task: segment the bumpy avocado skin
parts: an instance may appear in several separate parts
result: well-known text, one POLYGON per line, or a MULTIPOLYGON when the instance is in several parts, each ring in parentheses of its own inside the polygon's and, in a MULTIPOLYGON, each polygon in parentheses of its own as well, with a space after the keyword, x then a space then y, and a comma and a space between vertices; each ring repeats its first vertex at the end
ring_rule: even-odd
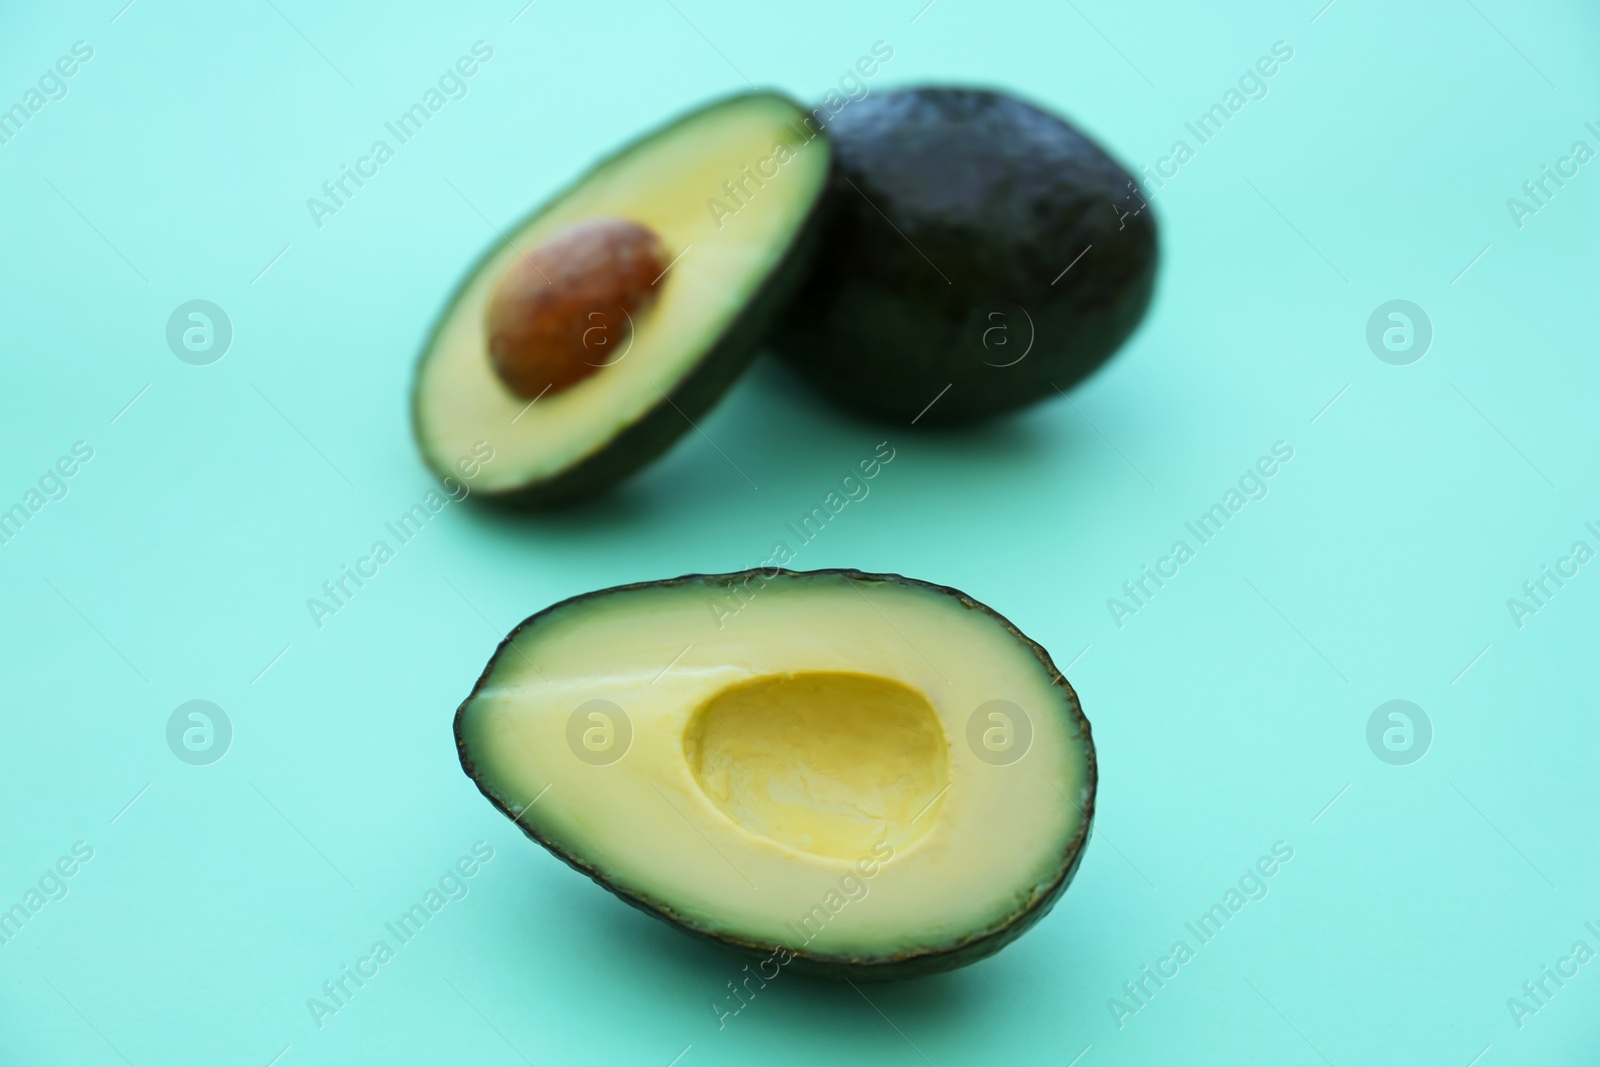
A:
POLYGON ((927 425, 972 423, 1066 391, 1105 362, 1138 325, 1152 298, 1158 258, 1156 220, 1132 176, 1100 147, 1060 118, 1007 94, 984 90, 930 87, 874 95, 846 106, 826 127, 837 153, 827 195, 832 207, 817 268, 770 342, 777 354, 816 388, 852 411, 927 425))
POLYGON ((1021 632, 1009 619, 957 589, 889 573, 870 573, 841 568, 799 572, 776 568, 720 574, 689 574, 676 578, 623 585, 569 598, 524 619, 501 643, 453 718, 454 738, 461 767, 489 802, 528 836, 553 855, 629 905, 689 935, 750 959, 771 960, 791 972, 825 980, 860 982, 887 982, 918 978, 961 968, 999 952, 1043 919, 1062 896, 1079 868, 1090 834, 1096 807, 1098 765, 1091 727, 1074 690, 1043 647, 1021 632), (964 607, 990 615, 1038 658, 1068 700, 1067 714, 1084 745, 1086 760, 1085 804, 1079 811, 1083 821, 1065 845, 1053 879, 1022 901, 1011 915, 992 927, 936 949, 888 957, 858 957, 826 955, 772 942, 752 941, 706 928, 655 897, 618 886, 588 860, 569 852, 521 820, 512 806, 492 789, 478 773, 467 744, 464 724, 468 707, 490 681, 500 656, 507 654, 520 632, 572 603, 648 587, 703 587, 712 594, 759 576, 763 580, 799 580, 840 576, 860 585, 891 584, 921 588, 957 599, 964 607))

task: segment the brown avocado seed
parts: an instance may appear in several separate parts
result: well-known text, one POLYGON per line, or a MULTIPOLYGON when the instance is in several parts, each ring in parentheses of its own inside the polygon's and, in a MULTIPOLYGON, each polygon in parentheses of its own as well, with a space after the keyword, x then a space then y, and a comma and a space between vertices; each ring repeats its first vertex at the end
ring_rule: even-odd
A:
POLYGON ((486 315, 487 346, 491 363, 502 382, 516 395, 532 399, 550 390, 561 391, 624 356, 633 330, 633 316, 651 307, 659 292, 655 284, 668 264, 664 247, 655 232, 636 222, 617 218, 594 218, 560 229, 517 260, 502 275, 489 302, 486 315))

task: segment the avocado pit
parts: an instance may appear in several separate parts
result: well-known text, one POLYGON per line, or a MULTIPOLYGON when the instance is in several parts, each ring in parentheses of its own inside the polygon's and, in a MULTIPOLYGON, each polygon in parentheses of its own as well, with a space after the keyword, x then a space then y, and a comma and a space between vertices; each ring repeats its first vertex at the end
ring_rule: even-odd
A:
POLYGON ((633 316, 650 308, 660 291, 654 285, 668 264, 665 247, 655 232, 636 221, 605 217, 586 220, 560 229, 518 259, 501 275, 489 302, 485 320, 488 354, 498 378, 516 395, 529 399, 568 388, 621 358, 633 331, 633 316))

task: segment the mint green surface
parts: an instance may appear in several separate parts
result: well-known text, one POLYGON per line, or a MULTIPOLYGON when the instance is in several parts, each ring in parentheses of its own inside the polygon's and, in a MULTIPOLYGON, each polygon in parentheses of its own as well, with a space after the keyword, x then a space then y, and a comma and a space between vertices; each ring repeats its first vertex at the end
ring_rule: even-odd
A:
POLYGON ((94 54, 0 149, 1 507, 10 508, 79 440, 94 454, 0 551, 4 744, 0 752, 0 909, 22 904, 62 856, 71 871, 0 946, 0 1064, 978 1064, 1559 1064, 1592 1062, 1600 1020, 1600 962, 1577 962, 1600 948, 1596 693, 1600 562, 1560 564, 1579 540, 1600 551, 1595 410, 1600 161, 1588 161, 1519 225, 1506 201, 1583 143, 1600 151, 1600 16, 1592 6, 1500 0, 1173 5, 804 4, 633 4, 369 5, 108 3, 10 5, 0 19, 0 107, 10 107, 78 40, 94 54), (1181 137, 1194 153, 1151 199, 1162 225, 1164 264, 1151 317, 1113 364, 1073 394, 981 431, 937 435, 843 419, 764 363, 662 461, 596 507, 536 521, 450 504, 319 630, 305 604, 431 487, 411 443, 406 400, 415 353, 445 294, 502 228, 605 151, 687 107, 755 82, 817 99, 880 39, 895 52, 868 87, 950 81, 1008 86, 1071 116, 1132 166, 1157 163, 1181 137), (449 720, 502 633, 553 600, 616 583, 752 565, 882 440, 897 458, 793 563, 895 571, 961 588, 1010 617, 1065 665, 1094 725, 1102 773, 1096 833, 1074 886, 1042 925, 992 960, 934 980, 858 990, 783 976, 719 1028, 715 1010, 739 964, 622 905, 524 839, 459 772, 449 720), (478 40, 494 57, 320 229, 305 205, 478 40), (166 347, 168 315, 193 298, 225 308, 235 336, 219 363, 190 366, 166 347), (1367 348, 1368 315, 1394 298, 1425 308, 1435 335, 1422 361, 1394 367, 1367 348), (1431 751, 1407 767, 1381 761, 1367 745, 1368 716, 1394 699, 1414 701, 1433 723, 1431 751), (182 763, 167 746, 168 716, 197 698, 226 710, 232 749, 209 767, 182 763), (1185 530, 1278 441, 1294 454, 1208 544, 1185 530), (385 930, 481 840, 494 857, 405 945, 385 930), (1294 54, 1206 145, 1185 130, 1281 40, 1294 54), (1186 930, 1280 841, 1294 854, 1204 946, 1186 930), (306 1003, 383 937, 394 954, 320 1029, 306 1003), (1182 538, 1194 555, 1119 628, 1107 601, 1182 538), (1182 939, 1193 955, 1141 1005, 1122 991, 1182 939), (1545 565, 1579 569, 1531 615, 1506 606, 1545 565))

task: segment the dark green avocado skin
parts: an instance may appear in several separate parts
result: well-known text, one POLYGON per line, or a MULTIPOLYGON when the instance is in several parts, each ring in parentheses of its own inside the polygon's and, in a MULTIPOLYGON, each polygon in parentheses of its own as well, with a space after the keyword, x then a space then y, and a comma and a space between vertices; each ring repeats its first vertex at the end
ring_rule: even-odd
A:
POLYGON ((567 598, 525 619, 503 639, 454 717, 453 731, 461 767, 489 802, 527 835, 563 862, 631 906, 690 935, 750 959, 767 960, 791 972, 835 981, 884 982, 917 978, 961 968, 999 952, 1039 922, 1060 899, 1079 867, 1090 835, 1097 795, 1098 766, 1091 728, 1075 692, 1044 648, 1021 632, 1009 619, 957 589, 889 573, 871 573, 838 568, 799 572, 774 567, 723 574, 689 574, 677 578, 628 584, 567 598), (507 653, 518 634, 551 614, 576 602, 649 587, 703 587, 712 595, 757 576, 766 581, 793 581, 840 576, 858 585, 890 584, 917 587, 953 597, 968 609, 988 613, 1039 659, 1067 700, 1068 714, 1085 745, 1087 798, 1078 830, 1064 848, 1052 882, 1021 903, 1012 915, 988 929, 951 944, 918 953, 884 957, 847 957, 808 952, 802 947, 751 941, 703 928, 662 901, 613 883, 606 874, 579 856, 568 852, 519 819, 509 800, 498 795, 480 778, 467 747, 463 720, 470 703, 488 683, 501 656, 507 653))
POLYGON ((1065 121, 1013 96, 987 90, 929 87, 873 95, 845 107, 826 128, 836 150, 827 196, 833 206, 817 268, 770 342, 776 353, 821 392, 858 413, 922 425, 972 423, 1050 397, 1084 379, 1109 358, 1137 326, 1151 301, 1158 258, 1156 221, 1131 175, 1101 148, 1065 121))
MULTIPOLYGON (((532 511, 574 506, 601 495, 663 453, 709 411, 756 356, 771 327, 802 285, 820 249, 820 236, 828 211, 828 197, 820 194, 798 226, 780 260, 722 334, 710 340, 701 358, 655 406, 583 459, 548 478, 496 492, 474 491, 472 499, 511 510, 532 511)), ((607 164, 708 110, 758 95, 773 96, 799 109, 786 95, 764 92, 737 95, 686 113, 594 164, 586 173, 510 229, 515 234, 582 185, 607 164)), ((449 312, 482 268, 499 250, 492 245, 464 276, 437 319, 422 352, 430 353, 449 312)), ((411 406, 414 436, 420 442, 419 410, 422 375, 414 376, 411 406)), ((825 133, 816 133, 801 151, 831 153, 831 142, 825 133)), ((424 448, 419 448, 424 462, 438 477, 456 476, 458 472, 437 466, 424 448)))

